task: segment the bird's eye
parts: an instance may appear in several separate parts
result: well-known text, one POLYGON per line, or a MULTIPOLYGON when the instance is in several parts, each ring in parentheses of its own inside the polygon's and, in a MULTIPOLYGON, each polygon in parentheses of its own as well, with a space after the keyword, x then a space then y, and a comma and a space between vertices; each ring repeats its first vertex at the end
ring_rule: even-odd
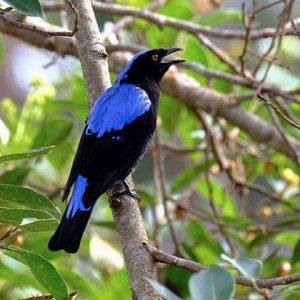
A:
POLYGON ((152 57, 153 62, 154 61, 158 61, 159 58, 157 54, 153 54, 152 57))

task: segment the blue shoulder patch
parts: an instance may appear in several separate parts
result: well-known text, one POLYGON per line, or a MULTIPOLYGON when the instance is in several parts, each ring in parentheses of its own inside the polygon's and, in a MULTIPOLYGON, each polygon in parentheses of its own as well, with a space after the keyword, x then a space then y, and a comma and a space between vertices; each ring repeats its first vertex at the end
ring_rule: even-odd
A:
POLYGON ((97 137, 101 137, 105 132, 109 132, 112 130, 121 130, 125 125, 130 123, 150 109, 151 105, 151 102, 146 92, 142 89, 132 84, 116 84, 104 92, 96 102, 93 108, 90 116, 85 134, 89 135, 92 134, 97 134, 97 137))
POLYGON ((121 80, 125 78, 126 78, 127 74, 128 71, 136 59, 141 55, 147 52, 148 51, 149 51, 147 48, 146 50, 142 50, 136 53, 133 57, 128 63, 122 70, 119 74, 117 78, 115 84, 120 83, 121 80))
POLYGON ((78 176, 75 183, 73 193, 71 198, 69 202, 69 205, 67 211, 67 218, 73 218, 78 210, 81 211, 87 211, 91 209, 93 207, 90 207, 86 208, 83 203, 82 199, 87 185, 87 178, 84 177, 80 175, 78 175, 78 176))

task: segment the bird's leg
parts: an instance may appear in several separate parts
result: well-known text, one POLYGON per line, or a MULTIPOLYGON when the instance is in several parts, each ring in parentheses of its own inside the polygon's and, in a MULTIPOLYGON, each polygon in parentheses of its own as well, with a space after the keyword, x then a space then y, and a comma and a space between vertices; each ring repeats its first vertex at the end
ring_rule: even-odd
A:
POLYGON ((122 179, 123 186, 124 184, 126 191, 125 189, 124 193, 127 194, 132 197, 139 201, 141 200, 141 197, 134 191, 136 190, 131 190, 125 179, 123 181, 122 179))
MULTIPOLYGON (((128 195, 138 200, 139 201, 141 200, 140 196, 134 191, 131 190, 129 186, 125 180, 119 180, 114 184, 116 185, 120 185, 121 182, 125 188, 125 190, 120 191, 120 189, 118 186, 118 191, 117 191, 110 195, 110 201, 117 198, 118 196, 127 195, 128 195)), ((120 203, 116 203, 117 205, 120 203)))

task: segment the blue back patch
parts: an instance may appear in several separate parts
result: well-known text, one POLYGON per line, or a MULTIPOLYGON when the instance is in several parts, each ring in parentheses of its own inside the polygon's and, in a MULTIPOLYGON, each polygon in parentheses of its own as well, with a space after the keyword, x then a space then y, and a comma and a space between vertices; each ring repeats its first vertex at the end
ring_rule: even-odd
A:
POLYGON ((78 176, 75 183, 74 188, 71 199, 70 199, 66 215, 69 220, 70 217, 73 218, 78 210, 81 211, 88 211, 93 207, 90 207, 86 208, 83 203, 82 199, 84 195, 87 184, 88 186, 87 180, 88 179, 80 175, 78 175, 78 176))
POLYGON ((96 102, 89 117, 88 124, 85 134, 89 135, 92 134, 97 134, 97 137, 101 137, 105 133, 114 130, 121 130, 125 125, 130 123, 149 110, 151 106, 151 102, 146 92, 137 86, 132 84, 116 84, 104 92, 96 102))

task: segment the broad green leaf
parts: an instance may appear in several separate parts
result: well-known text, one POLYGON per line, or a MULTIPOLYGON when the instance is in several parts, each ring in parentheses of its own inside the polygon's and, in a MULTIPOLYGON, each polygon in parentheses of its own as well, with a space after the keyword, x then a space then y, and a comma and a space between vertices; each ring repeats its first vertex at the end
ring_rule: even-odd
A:
POLYGON ((222 254, 221 257, 224 260, 230 263, 239 270, 240 273, 245 277, 252 280, 256 279, 260 276, 262 269, 263 263, 260 261, 255 259, 249 258, 231 258, 224 254, 222 254))
POLYGON ((31 252, 21 249, 14 247, 12 247, 4 252, 4 254, 26 265, 31 271, 36 280, 41 284, 41 286, 57 300, 64 300, 68 299, 68 290, 66 284, 64 280, 60 274, 50 262, 41 256, 31 252))
POLYGON ((43 17, 42 9, 41 8, 40 1, 38 0, 2 0, 13 7, 18 11, 26 15, 30 16, 34 16, 43 17))
POLYGON ((44 211, 33 209, 8 209, 0 211, 0 222, 7 223, 17 226, 27 231, 40 232, 48 231, 52 231, 58 226, 58 221, 55 219, 48 213, 44 211))
POLYGON ((218 266, 214 266, 206 270, 203 270, 191 276, 189 283, 189 289, 193 300, 229 300, 233 296, 235 289, 235 282, 233 277, 231 273, 224 268, 218 266))
POLYGON ((47 219, 37 220, 30 223, 19 226, 22 230, 30 232, 53 232, 57 227, 59 223, 58 223, 57 219, 53 218, 49 218, 51 219, 47 219))
POLYGON ((147 280, 158 294, 162 296, 164 299, 169 300, 180 300, 180 298, 169 289, 165 286, 156 281, 151 279, 147 279, 147 280))
POLYGON ((46 208, 55 209, 56 211, 55 207, 49 199, 41 194, 31 189, 7 184, 0 184, 0 200, 4 200, 17 203, 26 206, 36 208, 46 208))
POLYGON ((30 149, 30 150, 18 153, 11 154, 0 156, 0 163, 17 160, 27 159, 35 157, 46 154, 52 149, 54 148, 54 146, 51 146, 47 147, 43 147, 35 149, 30 149))
POLYGON ((55 145, 65 140, 69 135, 73 127, 73 122, 67 119, 56 119, 50 121, 43 126, 35 138, 33 144, 33 148, 43 147, 46 146, 55 145))

